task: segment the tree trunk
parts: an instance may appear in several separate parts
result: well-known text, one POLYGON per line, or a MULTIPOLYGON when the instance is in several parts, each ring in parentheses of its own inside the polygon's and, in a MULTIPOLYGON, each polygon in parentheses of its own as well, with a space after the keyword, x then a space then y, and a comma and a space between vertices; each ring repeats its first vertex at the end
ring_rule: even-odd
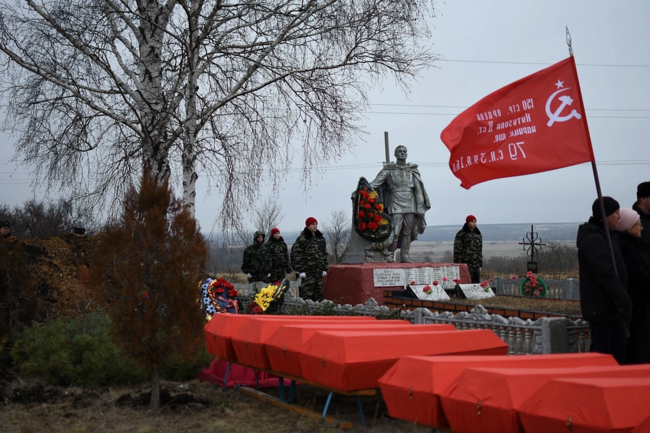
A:
POLYGON ((197 67, 199 60, 199 45, 197 42, 199 27, 199 17, 198 2, 192 2, 188 22, 190 27, 189 38, 190 55, 188 57, 188 76, 186 90, 186 118, 183 136, 182 169, 183 194, 182 199, 184 204, 193 217, 195 214, 196 182, 198 178, 196 171, 197 147, 196 149, 197 131, 197 106, 198 74, 197 67))
POLYGON ((160 386, 159 371, 157 366, 154 366, 151 373, 151 409, 154 411, 158 411, 160 404, 160 386))

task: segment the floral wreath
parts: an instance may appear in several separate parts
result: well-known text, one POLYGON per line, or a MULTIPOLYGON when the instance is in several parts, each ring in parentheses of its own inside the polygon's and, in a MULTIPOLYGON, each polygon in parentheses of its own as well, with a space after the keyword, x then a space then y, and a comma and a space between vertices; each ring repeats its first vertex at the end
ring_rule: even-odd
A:
POLYGON ((535 276, 530 270, 526 275, 526 276, 521 285, 521 291, 524 296, 531 297, 536 297, 545 298, 547 295, 547 286, 544 280, 535 276))
POLYGON ((266 314, 277 312, 284 301, 284 296, 290 285, 289 281, 285 279, 281 282, 277 282, 274 284, 270 284, 256 292, 246 310, 246 314, 259 314, 268 313, 266 314))
POLYGON ((201 290, 201 308, 207 320, 211 319, 214 314, 224 313, 235 314, 239 313, 239 294, 232 284, 223 278, 217 279, 210 277, 198 284, 201 290))
POLYGON ((366 179, 362 177, 359 181, 357 189, 354 195, 353 219, 355 231, 364 239, 373 242, 381 242, 389 238, 391 233, 391 219, 389 215, 384 212, 385 207, 377 193, 369 184, 366 179))

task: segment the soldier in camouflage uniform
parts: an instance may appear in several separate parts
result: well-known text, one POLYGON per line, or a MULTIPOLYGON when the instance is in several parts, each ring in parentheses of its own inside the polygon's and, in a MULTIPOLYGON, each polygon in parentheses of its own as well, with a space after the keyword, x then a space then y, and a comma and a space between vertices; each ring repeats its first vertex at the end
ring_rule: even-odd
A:
POLYGON ((271 273, 270 280, 272 283, 282 281, 285 277, 285 276, 291 272, 291 268, 289 260, 288 247, 284 240, 280 235, 280 230, 274 227, 271 231, 271 235, 266 244, 268 250, 271 263, 271 273))
POLYGON ((262 231, 256 231, 253 240, 253 244, 247 247, 244 252, 243 259, 243 263, 241 269, 247 275, 249 283, 258 281, 269 282, 270 280, 271 263, 267 247, 263 244, 265 235, 262 231))
POLYGON ((315 218, 309 217, 306 221, 306 227, 301 233, 293 245, 291 251, 291 262, 295 271, 302 280, 300 288, 300 297, 304 299, 310 299, 314 301, 321 301, 323 297, 323 277, 327 274, 328 266, 326 241, 322 234, 317 228, 318 223, 315 218))
POLYGON ((463 227, 456 235, 454 243, 454 263, 463 263, 467 264, 470 272, 472 283, 480 283, 480 272, 482 265, 482 236, 480 231, 477 227, 476 217, 470 215, 466 217, 466 222, 463 227))

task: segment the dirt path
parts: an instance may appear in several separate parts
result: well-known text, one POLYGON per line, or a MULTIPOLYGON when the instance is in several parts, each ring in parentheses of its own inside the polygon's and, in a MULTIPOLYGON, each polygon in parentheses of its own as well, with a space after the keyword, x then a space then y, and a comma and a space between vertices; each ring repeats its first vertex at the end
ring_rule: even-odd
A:
MULTIPOLYGON (((35 382, 28 383, 21 380, 4 385, 5 403, 0 406, 0 424, 3 432, 29 433, 52 432, 132 432, 136 433, 201 432, 245 433, 250 432, 330 432, 339 430, 329 426, 321 426, 319 422, 261 401, 232 389, 223 391, 215 385, 195 381, 188 383, 165 382, 164 386, 172 398, 156 416, 149 409, 137 406, 140 396, 149 390, 145 386, 85 391, 79 388, 45 387, 35 382)), ((356 398, 336 395, 332 400, 328 414, 352 422, 356 425, 348 432, 407 433, 429 433, 429 428, 390 418, 381 396, 362 397, 367 427, 360 427, 356 398)), ((327 392, 308 386, 297 386, 295 403, 321 412, 327 397, 327 392)), ((278 388, 266 388, 261 391, 278 397, 278 388)))

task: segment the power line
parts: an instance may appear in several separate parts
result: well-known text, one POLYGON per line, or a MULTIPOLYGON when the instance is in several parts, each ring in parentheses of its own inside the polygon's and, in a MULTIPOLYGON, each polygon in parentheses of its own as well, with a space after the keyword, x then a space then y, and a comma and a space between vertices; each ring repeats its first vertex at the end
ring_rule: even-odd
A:
MULTIPOLYGON (((470 106, 450 105, 431 105, 409 104, 400 104, 378 103, 371 103, 367 105, 374 106, 383 106, 406 107, 434 108, 453 108, 466 109, 470 106)), ((586 108, 586 110, 591 111, 635 111, 650 112, 650 109, 629 109, 615 108, 611 109, 603 108, 586 108)))
MULTIPOLYGON (((436 113, 414 112, 407 112, 385 111, 363 111, 362 114, 380 114, 403 115, 413 115, 436 116, 457 116, 461 113, 436 113)), ((590 119, 598 118, 617 119, 650 119, 650 116, 602 116, 597 115, 593 116, 589 116, 590 119)))
MULTIPOLYGON (((439 59, 437 60, 445 62, 464 63, 477 63, 500 64, 509 64, 532 65, 539 65, 550 66, 556 63, 536 62, 527 62, 505 61, 474 60, 450 59, 439 59)), ((650 68, 650 65, 619 64, 598 64, 580 63, 576 63, 577 66, 602 67, 621 67, 644 68, 650 68)))

